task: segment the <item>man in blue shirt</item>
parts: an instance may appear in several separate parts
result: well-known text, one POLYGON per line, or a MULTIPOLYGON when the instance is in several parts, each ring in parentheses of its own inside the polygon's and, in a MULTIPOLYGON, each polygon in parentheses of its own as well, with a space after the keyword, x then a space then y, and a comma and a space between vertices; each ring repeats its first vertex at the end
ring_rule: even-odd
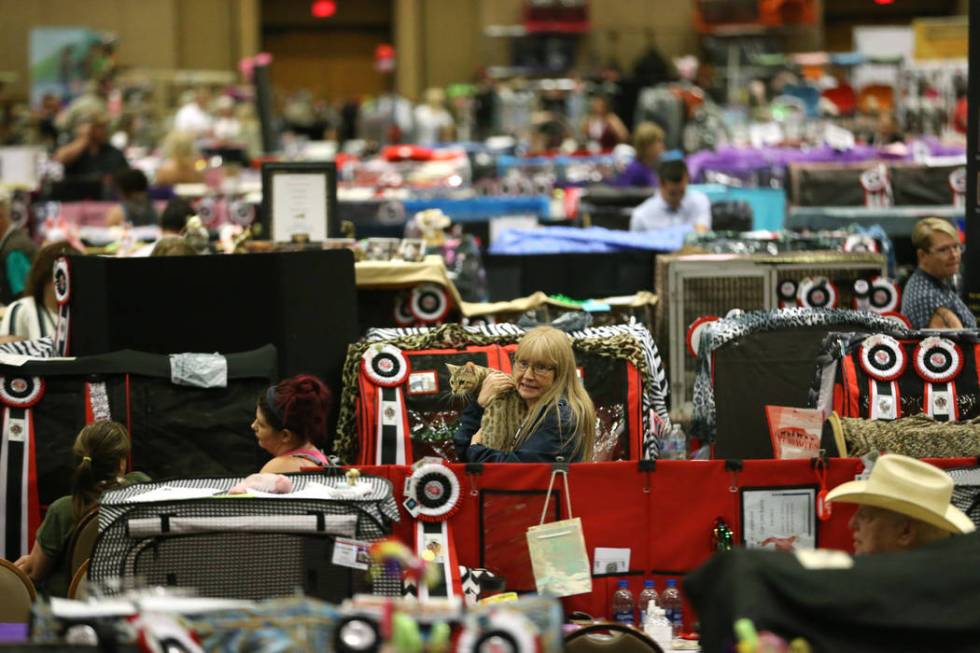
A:
POLYGON ((688 190, 688 172, 684 160, 679 158, 661 159, 657 169, 660 185, 658 192, 633 210, 630 222, 630 231, 649 231, 687 225, 700 232, 709 230, 711 226, 711 208, 709 199, 705 194, 698 191, 688 190))
POLYGON ((909 279, 904 289, 902 301, 902 313, 908 317, 914 328, 946 328, 951 329, 976 328, 977 324, 975 317, 966 306, 951 284, 959 270, 962 252, 956 229, 946 220, 934 216, 918 221, 913 229, 911 239, 917 255, 918 266, 909 279))

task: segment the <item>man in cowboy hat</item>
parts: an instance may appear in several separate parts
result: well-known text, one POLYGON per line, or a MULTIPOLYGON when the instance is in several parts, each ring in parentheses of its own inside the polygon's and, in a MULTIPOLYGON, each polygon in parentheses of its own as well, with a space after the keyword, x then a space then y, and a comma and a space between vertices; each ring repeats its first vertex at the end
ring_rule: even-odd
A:
POLYGON ((858 509, 848 524, 853 533, 855 554, 905 551, 947 538, 952 535, 972 532, 975 528, 969 517, 950 503, 954 482, 947 473, 932 465, 910 457, 894 454, 886 454, 878 458, 867 480, 857 480, 841 484, 827 495, 827 500, 858 504, 858 509))

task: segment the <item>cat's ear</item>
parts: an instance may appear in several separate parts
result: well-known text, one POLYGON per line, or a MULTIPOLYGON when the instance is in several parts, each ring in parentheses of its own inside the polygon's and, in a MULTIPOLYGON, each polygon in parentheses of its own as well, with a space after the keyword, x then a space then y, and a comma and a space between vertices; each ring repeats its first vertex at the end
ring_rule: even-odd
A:
POLYGON ((465 364, 466 369, 471 372, 475 370, 476 364, 472 361, 467 361, 465 364))
POLYGON ((446 366, 448 370, 450 375, 452 375, 456 373, 456 371, 461 367, 450 363, 446 363, 446 366))

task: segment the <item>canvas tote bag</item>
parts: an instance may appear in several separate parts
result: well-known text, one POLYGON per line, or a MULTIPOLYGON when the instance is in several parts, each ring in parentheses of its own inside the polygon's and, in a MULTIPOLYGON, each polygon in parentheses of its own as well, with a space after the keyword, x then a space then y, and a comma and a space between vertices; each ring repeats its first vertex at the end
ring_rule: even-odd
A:
POLYGON ((538 593, 561 597, 592 592, 590 567, 580 518, 573 518, 570 497, 567 469, 555 468, 551 475, 539 525, 528 528, 527 537, 529 552, 538 593), (558 474, 563 476, 569 519, 544 524, 555 478, 558 474))

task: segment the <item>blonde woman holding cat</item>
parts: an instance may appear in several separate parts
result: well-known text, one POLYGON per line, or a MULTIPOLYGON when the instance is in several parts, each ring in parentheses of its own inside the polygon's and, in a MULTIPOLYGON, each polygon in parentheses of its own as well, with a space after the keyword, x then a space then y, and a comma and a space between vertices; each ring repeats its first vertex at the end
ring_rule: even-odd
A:
POLYGON ((570 463, 592 460, 595 437, 595 408, 577 374, 577 367, 569 336, 553 327, 538 327, 526 333, 519 343, 514 357, 511 376, 494 370, 483 382, 476 400, 468 405, 462 413, 454 441, 460 459, 467 462, 554 462, 560 459, 570 463), (483 445, 480 424, 486 406, 514 389, 527 406, 527 414, 508 445, 500 450, 483 445))

